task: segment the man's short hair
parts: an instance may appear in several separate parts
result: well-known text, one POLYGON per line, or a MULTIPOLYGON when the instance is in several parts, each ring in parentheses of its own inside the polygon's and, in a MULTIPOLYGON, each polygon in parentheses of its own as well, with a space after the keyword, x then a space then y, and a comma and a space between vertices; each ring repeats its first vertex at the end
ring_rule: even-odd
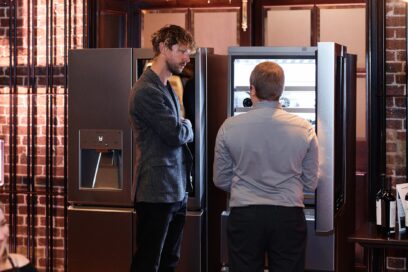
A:
POLYGON ((254 86, 257 97, 262 100, 272 100, 277 101, 282 94, 284 87, 284 80, 285 82, 284 72, 280 65, 274 62, 270 61, 266 61, 258 64, 251 73, 250 78, 250 84, 254 86))
POLYGON ((159 45, 162 41, 167 48, 171 49, 173 45, 178 44, 186 46, 192 51, 195 51, 195 44, 192 36, 190 32, 179 26, 175 25, 166 25, 151 35, 151 40, 152 44, 155 55, 157 56, 160 52, 159 45))

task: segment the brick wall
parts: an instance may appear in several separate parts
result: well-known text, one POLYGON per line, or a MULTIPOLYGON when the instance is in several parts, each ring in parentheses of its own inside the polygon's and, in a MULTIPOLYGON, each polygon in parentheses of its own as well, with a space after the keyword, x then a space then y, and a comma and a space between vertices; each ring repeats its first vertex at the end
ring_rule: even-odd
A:
POLYGON ((394 184, 399 183, 406 182, 406 103, 406 15, 406 4, 401 1, 387 0, 386 5, 386 40, 385 44, 386 50, 386 165, 387 175, 392 176, 394 184))
POLYGON ((65 65, 64 50, 69 45, 73 48, 81 48, 83 37, 83 5, 82 0, 69 1, 59 0, 50 1, 42 0, 18 0, 14 1, 0 0, 0 135, 5 141, 5 186, 0 187, 0 200, 6 204, 7 216, 11 212, 10 199, 16 199, 16 224, 9 225, 12 232, 11 249, 32 258, 38 271, 46 271, 46 267, 51 265, 55 271, 64 271, 64 210, 65 202, 64 193, 65 189, 64 178, 65 165, 64 146, 64 129, 66 117, 64 111, 67 95, 64 86, 65 65), (9 17, 13 18, 13 6, 16 2, 16 20, 17 28, 10 27, 9 17), (69 3, 71 3, 71 39, 68 39, 68 21, 69 3), (16 45, 15 51, 10 52, 10 29, 13 36, 16 32, 16 43, 12 40, 12 48, 16 45), (34 209, 29 211, 28 201, 30 196, 35 200, 34 209), (16 79, 16 87, 9 88, 10 78, 16 79), (29 70, 36 75, 30 82, 29 70), (47 210, 47 204, 52 203, 53 208, 47 210), (48 37, 49 51, 46 47, 48 27, 48 37), (12 58, 12 69, 10 69, 10 54, 12 58), (27 216, 31 211, 35 211, 35 215, 27 216), (47 217, 52 218, 52 222, 47 222, 47 217), (35 241, 31 241, 29 237, 35 237, 35 241), (35 167, 30 163, 35 160, 35 167), (52 240, 48 239, 50 231, 52 240), (31 224, 34 228, 26 228, 31 224), (34 236, 28 235, 34 231, 34 236), (48 21, 46 14, 48 8, 48 21))

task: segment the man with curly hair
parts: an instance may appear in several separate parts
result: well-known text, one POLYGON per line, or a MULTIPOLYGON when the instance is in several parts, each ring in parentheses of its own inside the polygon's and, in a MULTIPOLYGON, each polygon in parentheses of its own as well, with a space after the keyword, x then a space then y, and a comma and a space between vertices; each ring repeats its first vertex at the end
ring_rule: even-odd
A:
POLYGON ((172 74, 180 74, 190 59, 190 55, 196 48, 191 34, 179 26, 173 25, 167 25, 152 35, 152 44, 155 55, 151 66, 146 69, 132 89, 129 101, 129 112, 134 134, 136 151, 134 155, 135 161, 134 170, 133 191, 137 216, 137 250, 132 262, 131 271, 144 272, 161 272, 174 271, 179 261, 182 236, 185 221, 188 192, 192 189, 190 178, 192 156, 186 144, 193 141, 193 132, 191 122, 181 116, 179 101, 168 80, 172 74))

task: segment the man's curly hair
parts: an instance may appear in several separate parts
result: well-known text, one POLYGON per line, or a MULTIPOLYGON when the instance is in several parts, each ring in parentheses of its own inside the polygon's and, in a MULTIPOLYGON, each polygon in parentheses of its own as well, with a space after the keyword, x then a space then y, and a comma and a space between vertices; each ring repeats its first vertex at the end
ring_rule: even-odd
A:
POLYGON ((152 34, 151 38, 152 46, 156 57, 160 52, 159 45, 162 41, 167 48, 171 49, 173 45, 178 44, 186 46, 192 51, 195 51, 195 43, 192 36, 190 32, 187 31, 181 27, 176 25, 166 25, 160 29, 156 32, 152 34))

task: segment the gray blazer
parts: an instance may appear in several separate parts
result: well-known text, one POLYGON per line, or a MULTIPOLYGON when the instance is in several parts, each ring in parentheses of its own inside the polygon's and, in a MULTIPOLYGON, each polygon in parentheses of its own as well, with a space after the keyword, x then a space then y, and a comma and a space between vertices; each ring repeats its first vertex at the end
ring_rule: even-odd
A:
POLYGON ((133 185, 132 197, 135 202, 167 203, 181 201, 186 195, 186 191, 191 190, 190 174, 192 163, 192 156, 186 144, 193 141, 193 130, 189 120, 180 118, 180 105, 177 97, 169 83, 167 87, 161 82, 159 77, 149 67, 132 88, 129 100, 129 108, 130 120, 133 128, 134 162, 133 185))

